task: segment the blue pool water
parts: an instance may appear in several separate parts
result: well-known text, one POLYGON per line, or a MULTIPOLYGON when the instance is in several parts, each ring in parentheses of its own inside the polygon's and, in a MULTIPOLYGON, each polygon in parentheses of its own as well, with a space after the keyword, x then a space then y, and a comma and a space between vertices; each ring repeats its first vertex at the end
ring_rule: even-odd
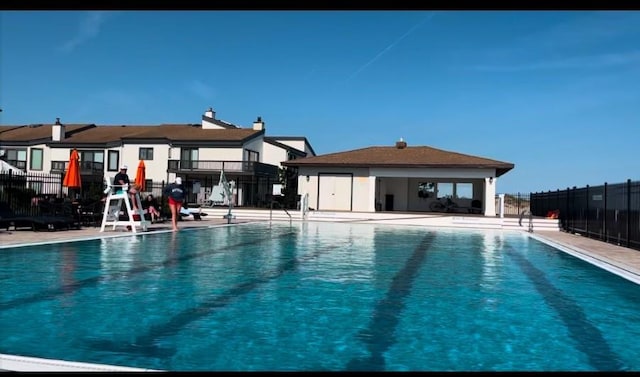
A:
POLYGON ((178 371, 595 371, 640 370, 640 286, 517 232, 430 229, 367 224, 323 223, 249 224, 26 247, 0 249, 0 353, 134 367, 178 371))

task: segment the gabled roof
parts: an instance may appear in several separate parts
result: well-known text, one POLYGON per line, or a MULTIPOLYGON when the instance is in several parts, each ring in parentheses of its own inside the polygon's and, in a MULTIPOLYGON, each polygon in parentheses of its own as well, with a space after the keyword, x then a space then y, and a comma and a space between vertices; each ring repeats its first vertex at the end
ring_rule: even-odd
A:
POLYGON ((280 142, 276 140, 272 137, 264 137, 265 142, 273 145, 289 152, 299 157, 306 157, 307 153, 298 149, 280 142))
POLYGON ((0 134, 4 132, 12 130, 17 128, 24 127, 26 126, 22 125, 0 125, 0 134))
POLYGON ((149 125, 106 125, 84 124, 64 124, 65 136, 62 141, 52 141, 52 124, 44 124, 42 125, 8 126, 0 126, 0 144, 17 145, 29 145, 45 143, 52 147, 73 147, 118 145, 125 142, 148 144, 155 143, 171 143, 178 146, 186 144, 197 146, 238 146, 251 139, 264 134, 265 130, 255 130, 251 128, 203 129, 200 124, 171 124, 149 125))
POLYGON ((205 115, 202 115, 202 120, 219 126, 225 128, 229 129, 236 128, 241 128, 241 127, 223 120, 212 118, 205 115))
POLYGON ((277 143, 284 144, 282 141, 291 140, 296 141, 300 141, 304 142, 305 145, 315 157, 316 154, 309 142, 307 138, 303 136, 268 136, 270 137, 265 137, 265 141, 272 141, 277 143))
POLYGON ((283 166, 302 167, 308 166, 319 167, 374 167, 397 168, 495 168, 497 178, 514 168, 514 164, 481 157, 463 154, 434 148, 427 146, 409 146, 402 148, 391 146, 373 146, 365 148, 310 157, 282 162, 283 166))
MULTIPOLYGON (((4 132, 0 132, 0 142, 9 142, 26 143, 30 142, 39 143, 46 142, 51 139, 53 124, 30 124, 32 125, 14 126, 2 125, 0 129, 4 132)), ((65 124, 65 131, 67 135, 72 135, 77 132, 94 127, 96 126, 92 124, 65 124)))
POLYGON ((198 143, 218 141, 229 141, 242 142, 264 132, 259 130, 234 128, 230 129, 202 129, 199 124, 162 124, 153 126, 133 125, 123 125, 119 126, 113 125, 100 125, 93 129, 66 138, 61 142, 68 143, 84 143, 107 142, 120 140, 137 142, 143 140, 149 142, 166 140, 171 141, 193 142, 198 143))

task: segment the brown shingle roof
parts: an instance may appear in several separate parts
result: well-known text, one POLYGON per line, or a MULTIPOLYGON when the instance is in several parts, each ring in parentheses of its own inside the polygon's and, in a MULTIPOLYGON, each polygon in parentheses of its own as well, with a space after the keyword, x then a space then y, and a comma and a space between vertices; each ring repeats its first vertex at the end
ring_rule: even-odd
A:
POLYGON ((365 148, 310 157, 283 162, 282 165, 299 167, 306 166, 319 167, 323 166, 342 167, 369 167, 410 168, 495 168, 497 177, 513 169, 514 165, 510 163, 438 149, 426 146, 412 146, 401 149, 390 146, 374 146, 365 148))
MULTIPOLYGON (((166 140, 182 142, 193 142, 197 143, 208 142, 241 142, 265 132, 248 128, 212 129, 202 129, 199 124, 124 125, 91 125, 65 124, 65 138, 59 142, 49 142, 53 146, 57 144, 61 146, 71 144, 78 146, 82 144, 104 144, 118 142, 125 140, 166 140)), ((0 133, 0 142, 19 142, 50 141, 52 134, 52 123, 34 126, 0 126, 0 130, 5 132, 0 133)))
MULTIPOLYGON (((50 139, 52 135, 52 124, 34 124, 36 125, 14 126, 2 126, 3 131, 5 127, 13 127, 13 129, 9 129, 4 132, 0 133, 0 141, 22 142, 40 140, 50 139)), ((92 125, 84 124, 65 124, 65 132, 68 134, 80 130, 85 127, 92 127, 92 125)))

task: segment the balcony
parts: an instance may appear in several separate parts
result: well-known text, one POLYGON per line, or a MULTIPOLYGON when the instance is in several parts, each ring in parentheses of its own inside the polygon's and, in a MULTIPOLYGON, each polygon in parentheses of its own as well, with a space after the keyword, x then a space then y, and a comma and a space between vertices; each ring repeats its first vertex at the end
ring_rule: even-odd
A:
POLYGON ((211 173, 223 171, 226 173, 233 173, 237 175, 253 175, 277 177, 278 173, 278 166, 262 163, 255 161, 222 161, 200 160, 195 161, 185 160, 168 160, 168 171, 174 173, 211 173))
POLYGON ((24 172, 26 172, 27 167, 27 163, 26 161, 18 160, 14 160, 6 159, 5 161, 9 164, 23 171, 24 172))
MULTIPOLYGON (((100 162, 80 161, 80 175, 104 175, 104 163, 100 162)), ((51 173, 65 173, 67 169, 69 161, 51 161, 51 173)))

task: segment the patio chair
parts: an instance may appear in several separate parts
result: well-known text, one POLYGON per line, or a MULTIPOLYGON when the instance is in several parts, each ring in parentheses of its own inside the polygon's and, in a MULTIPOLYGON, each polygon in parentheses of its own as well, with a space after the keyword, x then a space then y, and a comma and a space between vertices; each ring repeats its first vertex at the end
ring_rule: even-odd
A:
POLYGON ((469 209, 469 213, 477 214, 481 214, 482 212, 482 202, 479 200, 476 199, 471 201, 471 206, 469 209))
POLYGON ((0 202, 0 219, 2 222, 3 226, 8 222, 8 226, 13 226, 15 230, 22 228, 28 228, 35 231, 44 230, 58 230, 75 228, 79 228, 79 224, 73 217, 63 216, 35 216, 19 214, 13 211, 13 210, 7 202, 0 202))

